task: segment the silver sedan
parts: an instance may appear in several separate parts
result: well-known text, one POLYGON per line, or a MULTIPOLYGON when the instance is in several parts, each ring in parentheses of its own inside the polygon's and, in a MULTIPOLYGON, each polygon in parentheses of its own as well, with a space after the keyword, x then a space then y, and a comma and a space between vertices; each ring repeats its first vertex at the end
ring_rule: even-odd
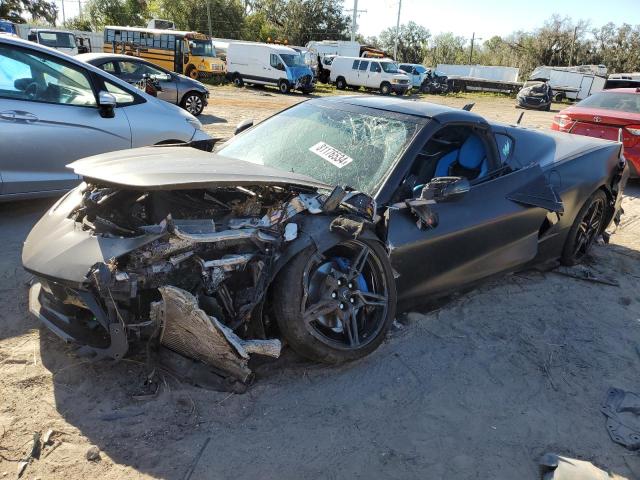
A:
POLYGON ((180 106, 196 117, 200 115, 207 104, 209 95, 209 91, 203 83, 185 76, 169 71, 150 62, 136 57, 125 55, 102 53, 87 53, 76 56, 76 58, 91 64, 129 83, 134 84, 142 80, 144 75, 148 75, 159 83, 161 89, 158 93, 158 98, 180 106))
POLYGON ((136 147, 161 144, 183 144, 211 151, 214 141, 203 131, 200 122, 187 111, 148 95, 125 82, 95 67, 56 50, 33 43, 7 36, 0 36, 0 201, 60 194, 76 185, 80 178, 65 166, 75 160, 97 154, 136 147))

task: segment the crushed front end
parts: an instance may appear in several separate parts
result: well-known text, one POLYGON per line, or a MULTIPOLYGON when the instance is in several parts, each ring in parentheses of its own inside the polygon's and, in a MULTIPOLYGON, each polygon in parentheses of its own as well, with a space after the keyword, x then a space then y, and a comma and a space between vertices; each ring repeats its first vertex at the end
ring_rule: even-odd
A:
MULTIPOLYGON (((25 243, 23 261, 25 268, 36 276, 29 298, 30 310, 51 330, 66 341, 80 344, 102 357, 122 358, 133 344, 161 345, 184 356, 200 361, 221 375, 245 382, 252 376, 248 364, 250 353, 279 357, 282 343, 274 337, 274 329, 262 308, 268 288, 276 272, 276 266, 299 236, 304 217, 325 212, 329 203, 336 209, 335 196, 319 194, 315 189, 296 186, 223 186, 212 188, 165 190, 124 189, 97 182, 83 184, 58 202, 33 229, 25 243)), ((349 195, 342 191, 340 201, 349 195)))

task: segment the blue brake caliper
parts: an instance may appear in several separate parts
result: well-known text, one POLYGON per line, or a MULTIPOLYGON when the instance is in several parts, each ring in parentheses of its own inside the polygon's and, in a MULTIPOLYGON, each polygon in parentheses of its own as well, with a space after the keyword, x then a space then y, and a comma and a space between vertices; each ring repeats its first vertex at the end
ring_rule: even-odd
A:
MULTIPOLYGON (((335 262, 337 263, 341 271, 346 274, 348 273, 351 267, 351 262, 347 258, 341 257, 334 257, 335 262)), ((361 273, 357 278, 358 289, 363 292, 368 292, 368 287, 364 277, 361 273)))

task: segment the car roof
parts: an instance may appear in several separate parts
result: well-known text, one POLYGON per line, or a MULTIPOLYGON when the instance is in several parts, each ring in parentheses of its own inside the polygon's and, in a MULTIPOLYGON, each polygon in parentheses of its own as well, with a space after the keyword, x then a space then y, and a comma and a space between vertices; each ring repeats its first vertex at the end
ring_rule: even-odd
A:
POLYGON ((151 63, 144 59, 138 57, 134 57, 129 55, 118 54, 106 53, 95 53, 87 53, 76 55, 76 57, 86 62, 89 62, 94 60, 103 59, 126 60, 133 60, 151 63))
MULTIPOLYGON (((74 64, 80 67, 91 71, 107 79, 114 84, 131 88, 131 85, 115 76, 110 74, 75 56, 72 56, 50 47, 16 37, 0 35, 0 44, 5 44, 17 46, 33 50, 42 52, 61 59, 66 62, 74 64)), ((136 92, 143 95, 147 101, 157 101, 154 97, 144 94, 144 92, 136 92)))
POLYGON ((604 90, 598 93, 610 93, 608 92, 617 93, 633 93, 640 94, 640 87, 631 87, 627 88, 617 88, 604 90))
POLYGON ((357 106, 381 110, 407 115, 428 119, 433 119, 444 122, 461 121, 487 124, 486 120, 477 114, 460 109, 432 103, 420 101, 409 100, 398 98, 368 95, 369 96, 343 96, 325 97, 317 100, 332 103, 342 103, 357 106))
POLYGON ((47 33, 67 33, 72 34, 74 33, 68 30, 63 30, 51 28, 32 28, 28 31, 38 33, 42 32, 47 33))

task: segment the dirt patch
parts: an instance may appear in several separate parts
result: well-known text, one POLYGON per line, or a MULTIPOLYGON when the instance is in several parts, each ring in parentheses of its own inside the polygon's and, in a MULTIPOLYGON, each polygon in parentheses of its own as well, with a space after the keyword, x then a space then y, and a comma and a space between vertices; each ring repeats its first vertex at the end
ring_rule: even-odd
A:
MULTIPOLYGON (((596 247, 589 268, 619 281, 620 287, 597 284, 546 272, 529 271, 488 281, 427 311, 403 315, 385 343, 374 354, 358 362, 334 368, 308 363, 286 349, 281 359, 256 366, 257 382, 243 395, 213 392, 186 386, 168 372, 159 371, 160 386, 157 396, 147 396, 144 384, 150 372, 142 354, 118 363, 88 361, 40 326, 27 312, 27 274, 21 269, 20 252, 25 235, 52 201, 23 202, 0 206, 4 253, 0 257, 0 474, 13 479, 18 461, 27 454, 34 431, 55 430, 55 439, 27 469, 23 478, 101 478, 105 480, 128 478, 183 479, 192 470, 191 478, 537 478, 536 460, 546 451, 587 459, 629 478, 637 476, 635 456, 610 440, 599 408, 610 386, 638 392, 640 314, 640 187, 632 184, 624 201, 625 217, 610 245, 596 247), (100 451, 100 460, 85 459, 92 444, 100 451)), ((259 119, 304 97, 223 87, 212 89, 212 101, 205 114, 219 119, 206 127, 226 135, 247 115, 259 119)), ((491 118, 510 121, 518 116, 512 100, 480 97, 474 110, 491 118)), ((547 127, 552 113, 527 111, 524 118, 547 127)), ((469 98, 432 97, 436 101, 462 106, 469 98)))

